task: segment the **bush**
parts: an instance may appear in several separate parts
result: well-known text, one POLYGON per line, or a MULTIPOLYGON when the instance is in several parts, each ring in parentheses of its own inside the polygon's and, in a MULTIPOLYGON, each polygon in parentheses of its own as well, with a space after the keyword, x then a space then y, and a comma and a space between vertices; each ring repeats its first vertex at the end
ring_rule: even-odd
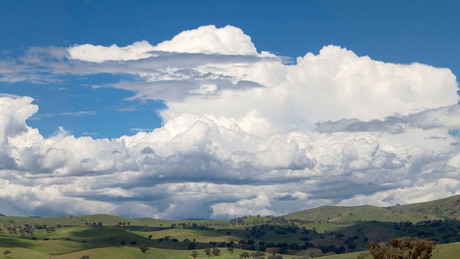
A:
POLYGON ((218 256, 220 254, 221 250, 217 248, 213 248, 212 250, 212 254, 215 256, 218 256))
POLYGON ((278 254, 278 249, 274 247, 270 247, 266 249, 266 252, 270 254, 275 255, 277 252, 278 254))
POLYGON ((256 251, 258 252, 253 252, 249 255, 252 257, 263 257, 265 254, 262 252, 256 251))
POLYGON ((142 253, 144 253, 149 250, 149 247, 147 245, 143 244, 139 246, 139 250, 140 249, 142 253))
POLYGON ((297 254, 302 257, 313 258, 322 256, 323 254, 322 250, 318 248, 310 248, 301 251, 297 254))
MULTIPOLYGON (((393 239, 390 245, 385 242, 380 242, 374 241, 369 244, 369 254, 375 259, 395 258, 406 259, 426 259, 431 258, 434 247, 435 242, 428 239, 422 239, 416 238, 412 240, 411 238, 406 236, 398 239, 393 239)), ((360 254, 358 258, 362 259, 368 257, 368 254, 360 254)))

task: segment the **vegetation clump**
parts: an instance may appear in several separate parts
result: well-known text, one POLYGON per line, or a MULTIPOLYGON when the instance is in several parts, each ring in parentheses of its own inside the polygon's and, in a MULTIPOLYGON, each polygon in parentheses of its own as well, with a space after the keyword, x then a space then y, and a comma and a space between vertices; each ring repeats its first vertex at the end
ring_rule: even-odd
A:
POLYGON ((369 244, 369 253, 360 254, 359 259, 371 258, 378 259, 428 259, 432 257, 432 253, 435 245, 434 241, 428 239, 424 239, 416 238, 412 239, 407 236, 397 239, 393 239, 390 244, 384 242, 380 242, 374 241, 369 244))
POLYGON ((147 245, 143 244, 142 243, 139 247, 139 249, 140 249, 142 253, 144 253, 150 249, 147 245))
POLYGON ((11 251, 7 249, 8 250, 6 250, 2 253, 6 256, 7 256, 12 253, 11 251))

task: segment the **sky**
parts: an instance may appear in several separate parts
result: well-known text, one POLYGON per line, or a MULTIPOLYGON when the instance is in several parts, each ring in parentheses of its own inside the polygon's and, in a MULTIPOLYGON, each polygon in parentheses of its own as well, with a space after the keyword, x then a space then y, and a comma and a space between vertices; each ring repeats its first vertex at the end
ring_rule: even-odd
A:
POLYGON ((456 1, 344 1, 334 0, 302 1, 65 1, 22 1, 0 0, 0 210, 1 214, 23 216, 54 216, 104 213, 128 217, 149 217, 167 219, 202 218, 229 219, 246 215, 279 215, 324 205, 363 205, 387 206, 427 201, 460 194, 460 116, 458 76, 460 72, 460 3, 456 1))

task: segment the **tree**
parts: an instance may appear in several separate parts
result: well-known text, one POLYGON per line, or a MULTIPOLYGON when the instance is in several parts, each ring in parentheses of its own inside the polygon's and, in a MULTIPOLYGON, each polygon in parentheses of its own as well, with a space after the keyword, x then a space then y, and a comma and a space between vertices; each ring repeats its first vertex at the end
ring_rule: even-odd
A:
POLYGON ((149 251, 149 247, 147 245, 143 244, 142 243, 139 247, 139 249, 143 252, 141 253, 145 253, 148 249, 149 251))
POLYGON ((189 243, 188 245, 188 249, 192 250, 196 248, 197 246, 197 244, 195 243, 189 243))
POLYGON ((218 256, 220 254, 221 250, 217 248, 213 248, 212 253, 214 256, 218 256))
POLYGON ((204 251, 207 256, 211 256, 211 249, 210 248, 206 248, 204 251))
POLYGON ((412 239, 408 236, 397 239, 393 239, 390 245, 385 242, 380 242, 374 241, 369 244, 369 250, 368 254, 360 254, 358 258, 364 259, 365 258, 369 258, 369 254, 375 259, 397 258, 400 259, 427 259, 431 258, 434 247, 435 242, 431 240, 427 239, 422 239, 416 238, 412 239))
POLYGON ((11 251, 7 249, 8 250, 6 250, 2 253, 6 256, 7 256, 12 253, 11 251))
POLYGON ((305 250, 302 250, 297 254, 302 257, 313 258, 322 256, 322 250, 318 248, 309 248, 305 250))
POLYGON ((240 258, 244 258, 245 259, 250 257, 249 253, 247 252, 243 252, 240 256, 240 258))
POLYGON ((275 255, 277 252, 278 254, 278 249, 275 247, 270 247, 266 249, 266 252, 270 254, 275 255))
POLYGON ((263 252, 257 251, 256 252, 252 252, 250 255, 251 257, 256 258, 263 257, 265 254, 263 252))

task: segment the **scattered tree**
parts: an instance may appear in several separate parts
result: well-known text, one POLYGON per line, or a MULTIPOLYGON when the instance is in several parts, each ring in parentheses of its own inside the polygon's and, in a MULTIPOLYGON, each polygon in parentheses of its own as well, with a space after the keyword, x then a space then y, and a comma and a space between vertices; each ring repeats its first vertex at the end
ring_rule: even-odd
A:
POLYGON ((253 252, 249 255, 253 258, 257 258, 264 257, 265 254, 263 252, 257 251, 255 252, 253 252))
POLYGON ((142 243, 139 247, 139 249, 140 249, 142 253, 144 253, 149 250, 149 247, 147 245, 143 244, 142 243))
POLYGON ((212 253, 214 256, 218 256, 220 254, 221 250, 217 248, 213 248, 212 253))
POLYGON ((266 252, 270 254, 274 255, 278 253, 278 249, 275 247, 270 247, 266 249, 266 252))
POLYGON ((305 250, 301 250, 298 254, 299 256, 309 258, 313 258, 322 256, 323 254, 322 250, 318 248, 309 248, 305 250))

